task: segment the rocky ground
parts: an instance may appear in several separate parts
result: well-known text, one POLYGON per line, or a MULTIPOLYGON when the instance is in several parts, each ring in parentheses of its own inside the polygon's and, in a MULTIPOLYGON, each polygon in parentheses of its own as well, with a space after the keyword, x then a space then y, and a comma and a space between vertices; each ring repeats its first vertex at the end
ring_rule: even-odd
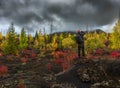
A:
POLYGON ((46 58, 39 58, 29 59, 27 63, 25 64, 21 64, 20 60, 16 57, 12 60, 9 61, 5 59, 7 57, 1 57, 0 60, 3 63, 7 66, 8 66, 8 72, 6 75, 0 76, 0 88, 120 88, 120 60, 92 60, 80 59, 76 59, 75 64, 70 68, 63 72, 60 67, 54 67, 52 71, 48 71, 47 67, 46 69, 46 64, 48 63, 48 59, 46 58))
POLYGON ((57 82, 60 83, 68 83, 72 84, 76 86, 76 88, 120 88, 120 61, 114 60, 95 60, 97 61, 89 60, 81 60, 70 69, 64 72, 60 73, 56 75, 57 77, 57 82))

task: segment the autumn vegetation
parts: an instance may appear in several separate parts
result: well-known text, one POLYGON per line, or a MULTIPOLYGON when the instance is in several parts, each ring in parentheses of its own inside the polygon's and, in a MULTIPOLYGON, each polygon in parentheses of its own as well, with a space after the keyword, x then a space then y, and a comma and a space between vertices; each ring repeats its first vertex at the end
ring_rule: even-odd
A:
MULTIPOLYGON (((53 53, 57 50, 73 49, 73 51, 76 51, 77 46, 75 40, 75 32, 74 34, 66 33, 62 33, 56 34, 58 33, 50 34, 42 34, 42 32, 41 31, 37 31, 35 34, 35 36, 33 36, 30 34, 27 35, 25 29, 23 28, 21 29, 21 33, 19 34, 18 35, 15 31, 14 25, 12 23, 8 31, 4 37, 0 31, 0 49, 1 51, 0 55, 10 55, 12 54, 17 55, 21 53, 19 52, 23 52, 27 48, 36 49, 42 51, 40 50, 49 51, 53 51, 53 53)), ((120 40, 119 42, 120 36, 120 21, 118 21, 118 22, 114 28, 112 33, 107 33, 103 32, 97 33, 96 31, 92 33, 90 32, 86 32, 86 34, 84 36, 85 40, 85 44, 86 54, 87 55, 91 53, 102 53, 102 49, 104 52, 105 50, 110 52, 115 51, 117 51, 116 52, 120 50, 120 40)))
MULTIPOLYGON (((4 36, 1 31, 0 34, 0 77, 5 75, 8 74, 9 74, 9 65, 8 67, 6 62, 6 64, 2 62, 1 58, 9 62, 17 59, 21 65, 25 65, 31 61, 32 60, 34 60, 36 67, 40 62, 38 61, 42 59, 46 61, 45 62, 43 61, 45 65, 45 67, 48 71, 48 73, 53 73, 53 72, 57 73, 61 71, 64 71, 69 68, 74 64, 77 57, 77 45, 75 41, 75 33, 58 33, 48 34, 44 33, 44 34, 40 31, 36 31, 35 36, 30 35, 32 34, 27 34, 25 29, 23 28, 21 29, 21 33, 19 34, 18 35, 15 31, 14 25, 12 23, 7 33, 4 36)), ((112 33, 99 32, 95 31, 93 33, 87 31, 84 36, 85 40, 85 47, 86 59, 120 59, 120 20, 119 20, 113 29, 112 33)), ((23 80, 22 82, 19 82, 18 88, 25 88, 19 86, 24 86, 23 80)), ((21 78, 18 80, 22 80, 22 75, 21 78)))

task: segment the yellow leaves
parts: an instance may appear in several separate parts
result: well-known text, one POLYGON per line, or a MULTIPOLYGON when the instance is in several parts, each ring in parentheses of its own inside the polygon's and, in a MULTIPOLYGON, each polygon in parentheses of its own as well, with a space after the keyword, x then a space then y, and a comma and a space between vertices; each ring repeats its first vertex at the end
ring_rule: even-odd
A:
POLYGON ((44 42, 44 37, 43 36, 39 36, 39 40, 37 41, 41 42, 44 42))
POLYGON ((2 40, 3 36, 2 37, 2 32, 0 32, 0 40, 2 40))
POLYGON ((29 43, 33 41, 33 36, 30 34, 28 34, 28 41, 29 43))
POLYGON ((110 45, 112 49, 118 49, 119 51, 120 47, 120 21, 119 19, 116 25, 113 29, 113 31, 110 37, 111 45, 110 45))
POLYGON ((47 43, 47 47, 46 45, 47 49, 52 50, 56 50, 58 46, 58 44, 56 43, 49 43, 48 45, 47 43))
POLYGON ((58 47, 57 39, 57 35, 55 34, 52 39, 52 42, 47 45, 47 47, 51 50, 56 50, 58 47))
POLYGON ((37 39, 34 41, 34 48, 38 49, 37 48, 39 47, 39 43, 37 39))
POLYGON ((75 47, 75 41, 68 37, 69 38, 65 38, 62 40, 62 44, 64 48, 73 48, 74 45, 75 47))
POLYGON ((2 49, 2 51, 7 44, 7 41, 5 40, 3 40, 0 46, 2 49))
POLYGON ((63 34, 61 33, 59 37, 61 41, 63 38, 63 34))
POLYGON ((69 33, 68 36, 69 37, 73 36, 69 33))
POLYGON ((58 44, 56 43, 51 43, 51 46, 53 50, 57 49, 58 44))
POLYGON ((103 43, 105 39, 105 37, 106 37, 104 33, 99 33, 99 34, 96 32, 92 33, 94 34, 90 33, 86 33, 84 37, 86 38, 85 42, 85 46, 86 50, 90 50, 91 52, 95 50, 94 49, 100 48, 104 47, 104 43, 103 43))

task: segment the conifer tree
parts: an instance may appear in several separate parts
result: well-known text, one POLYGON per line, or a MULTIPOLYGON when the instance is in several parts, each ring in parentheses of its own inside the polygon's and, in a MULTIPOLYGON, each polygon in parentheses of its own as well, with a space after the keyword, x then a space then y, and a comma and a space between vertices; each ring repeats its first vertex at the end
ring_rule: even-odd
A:
POLYGON ((28 45, 27 40, 26 32, 25 32, 24 28, 22 28, 19 41, 20 41, 19 48, 20 50, 24 50, 27 46, 28 45))
POLYGON ((44 36, 40 30, 38 34, 39 40, 38 39, 39 44, 39 48, 42 49, 43 49, 44 45, 44 36))
POLYGON ((58 38, 58 48, 61 49, 62 49, 62 46, 63 34, 61 33, 58 38))
POLYGON ((28 34, 27 39, 28 37, 27 41, 28 39, 28 46, 31 47, 33 46, 33 36, 30 34, 28 34))
POLYGON ((38 32, 36 30, 35 37, 35 41, 37 39, 38 40, 39 39, 38 32))
POLYGON ((46 33, 44 36, 44 44, 46 49, 47 49, 47 45, 49 42, 49 37, 46 33))
POLYGON ((0 32, 0 51, 1 49, 1 45, 3 38, 2 32, 0 32))
POLYGON ((40 44, 39 37, 39 33, 36 31, 34 39, 34 46, 32 46, 36 49, 40 48, 40 44))
POLYGON ((18 44, 17 35, 15 31, 14 25, 12 23, 10 27, 11 28, 9 28, 6 40, 2 42, 2 44, 3 50, 5 54, 17 54, 18 50, 18 44))

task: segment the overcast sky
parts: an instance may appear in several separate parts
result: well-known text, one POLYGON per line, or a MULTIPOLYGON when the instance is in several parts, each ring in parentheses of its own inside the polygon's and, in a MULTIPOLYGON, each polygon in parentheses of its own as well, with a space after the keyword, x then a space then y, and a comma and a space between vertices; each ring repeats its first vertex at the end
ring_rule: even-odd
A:
POLYGON ((85 30, 86 30, 86 26, 88 25, 89 29, 101 28, 106 31, 110 31, 114 25, 117 19, 118 19, 118 15, 120 6, 120 0, 0 0, 0 29, 3 33, 10 25, 12 21, 13 22, 18 33, 20 31, 23 26, 25 29, 34 32, 32 31, 39 30, 45 28, 47 32, 49 32, 51 22, 53 25, 54 32, 55 31, 65 31, 70 30, 74 31, 78 29, 85 30))

